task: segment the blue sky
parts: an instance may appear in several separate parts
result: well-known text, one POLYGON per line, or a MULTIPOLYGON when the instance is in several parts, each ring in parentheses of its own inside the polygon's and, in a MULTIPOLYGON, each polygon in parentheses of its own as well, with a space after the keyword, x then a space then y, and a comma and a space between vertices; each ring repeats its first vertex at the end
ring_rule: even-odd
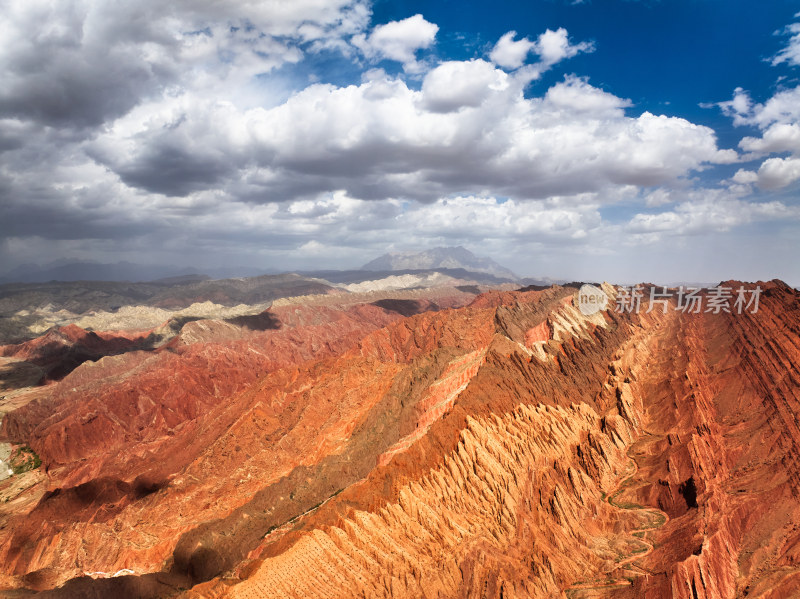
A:
POLYGON ((0 272, 21 264, 67 258, 216 267, 231 264, 286 269, 353 268, 386 251, 459 244, 493 258, 523 275, 619 281, 707 281, 781 278, 800 285, 800 28, 800 0, 774 0, 764 3, 712 0, 467 2, 441 1, 295 0, 177 1, 166 7, 154 0, 108 4, 99 0, 11 0, 0 18, 0 237, 0 272))

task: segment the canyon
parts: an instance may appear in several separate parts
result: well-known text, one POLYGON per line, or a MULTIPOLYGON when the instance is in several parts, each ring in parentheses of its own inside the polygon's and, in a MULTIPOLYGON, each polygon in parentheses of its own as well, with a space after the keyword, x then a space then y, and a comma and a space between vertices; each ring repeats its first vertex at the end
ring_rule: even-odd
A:
MULTIPOLYGON (((424 289, 302 287, 298 295, 209 310, 168 315, 163 321, 88 330, 76 319, 0 347, 0 441, 41 460, 20 465, 20 472, 0 481, 0 596, 241 598, 282 597, 474 597, 702 599, 745 597, 780 599, 800 596, 800 374, 800 292, 777 280, 724 285, 762 289, 758 310, 689 313, 644 301, 639 312, 614 310, 619 288, 603 283, 608 307, 587 316, 577 308, 578 283, 512 290, 445 280, 424 289)), ((209 298, 186 295, 186 303, 209 298)))

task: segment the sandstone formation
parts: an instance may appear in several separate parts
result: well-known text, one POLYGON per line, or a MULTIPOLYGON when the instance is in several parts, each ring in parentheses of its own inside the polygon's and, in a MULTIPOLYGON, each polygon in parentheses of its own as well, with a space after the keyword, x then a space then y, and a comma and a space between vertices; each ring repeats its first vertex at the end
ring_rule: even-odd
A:
MULTIPOLYGON (((0 482, 0 538, 0 589, 34 589, 46 597, 402 597, 661 598, 796 597, 800 588, 800 426, 800 294, 779 281, 762 282, 759 311, 683 313, 673 308, 619 313, 614 308, 615 287, 602 286, 611 299, 607 309, 586 317, 575 306, 576 287, 486 292, 464 305, 471 294, 425 290, 413 298, 381 296, 367 303, 327 299, 275 303, 269 311, 235 318, 193 320, 159 331, 159 342, 148 349, 103 346, 106 357, 82 363, 60 380, 39 389, 37 398, 3 417, 1 435, 16 446, 27 444, 44 464, 36 470, 0 482)), ((36 359, 54 339, 15 348, 15 359, 36 359)), ((120 333, 95 334, 99 341, 121 343, 120 333)), ((152 329, 128 339, 154 339, 152 329)), ((50 333, 81 337, 74 329, 50 333)))
POLYGON ((105 356, 124 353, 139 348, 147 347, 147 332, 135 331, 104 331, 97 333, 85 330, 73 324, 62 327, 54 327, 38 338, 17 344, 0 346, 0 356, 10 357, 42 368, 45 379, 56 380, 62 378, 82 363, 90 360, 95 361, 105 356))

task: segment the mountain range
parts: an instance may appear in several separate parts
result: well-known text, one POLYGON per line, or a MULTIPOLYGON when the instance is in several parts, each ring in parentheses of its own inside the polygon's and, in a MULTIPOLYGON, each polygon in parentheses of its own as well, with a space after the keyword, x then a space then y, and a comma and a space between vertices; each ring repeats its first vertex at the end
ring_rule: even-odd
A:
POLYGON ((360 268, 364 270, 377 271, 386 271, 416 269, 437 269, 441 268, 460 269, 475 272, 487 273, 508 280, 519 280, 518 276, 508 269, 502 266, 490 258, 477 256, 462 246, 454 247, 440 247, 418 252, 397 252, 387 253, 367 263, 360 268))
POLYGON ((124 261, 113 263, 103 263, 91 261, 74 261, 65 259, 42 265, 31 263, 21 265, 0 275, 0 283, 39 283, 55 281, 118 281, 145 282, 178 277, 214 278, 251 277, 266 274, 278 274, 276 270, 269 268, 239 267, 224 267, 199 269, 194 267, 181 267, 172 265, 152 264, 143 264, 124 261))
MULTIPOLYGON (((43 265, 29 263, 18 266, 11 270, 0 274, 0 283, 41 283, 55 281, 112 281, 151 282, 166 279, 187 279, 249 277, 286 272, 272 267, 247 267, 234 265, 219 267, 184 267, 160 264, 143 264, 126 261, 107 263, 63 259, 43 265)), ((513 280, 520 279, 513 272, 489 258, 479 257, 462 247, 440 247, 418 252, 388 253, 365 264, 360 270, 390 272, 450 269, 489 274, 500 279, 513 280)), ((312 277, 317 272, 329 273, 333 276, 339 271, 327 270, 323 271, 302 271, 312 277)))

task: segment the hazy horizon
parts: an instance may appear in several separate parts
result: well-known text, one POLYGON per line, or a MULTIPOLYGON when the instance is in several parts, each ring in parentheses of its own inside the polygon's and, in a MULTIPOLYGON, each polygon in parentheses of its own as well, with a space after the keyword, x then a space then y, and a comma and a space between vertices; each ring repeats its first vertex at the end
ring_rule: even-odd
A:
MULTIPOLYGON (((141 276, 127 277, 123 275, 118 277, 112 276, 96 279, 75 276, 55 279, 39 279, 27 281, 8 276, 15 271, 0 272, 0 283, 48 282, 52 280, 59 282, 72 282, 84 280, 145 282, 184 276, 208 276, 213 279, 251 277, 263 275, 274 275, 295 273, 304 274, 326 271, 353 271, 360 270, 364 264, 351 265, 340 268, 308 268, 282 269, 268 266, 233 264, 203 268, 191 265, 163 264, 147 264, 125 261, 113 263, 88 260, 84 261, 73 261, 66 258, 46 264, 30 264, 43 271, 79 265, 102 267, 113 267, 123 264, 137 269, 141 276)), ((605 282, 625 286, 651 283, 673 287, 681 285, 707 287, 712 287, 727 280, 739 280, 753 283, 778 279, 795 288, 800 287, 799 283, 777 277, 752 279, 738 279, 734 277, 722 277, 715 279, 655 279, 651 278, 633 279, 611 279, 587 277, 562 277, 543 274, 522 274, 515 271, 518 279, 538 280, 544 283, 553 282, 571 282, 582 281, 598 283, 605 282)), ((419 270, 440 270, 443 268, 439 267, 419 270)), ((490 256, 477 256, 490 258, 490 256)))

